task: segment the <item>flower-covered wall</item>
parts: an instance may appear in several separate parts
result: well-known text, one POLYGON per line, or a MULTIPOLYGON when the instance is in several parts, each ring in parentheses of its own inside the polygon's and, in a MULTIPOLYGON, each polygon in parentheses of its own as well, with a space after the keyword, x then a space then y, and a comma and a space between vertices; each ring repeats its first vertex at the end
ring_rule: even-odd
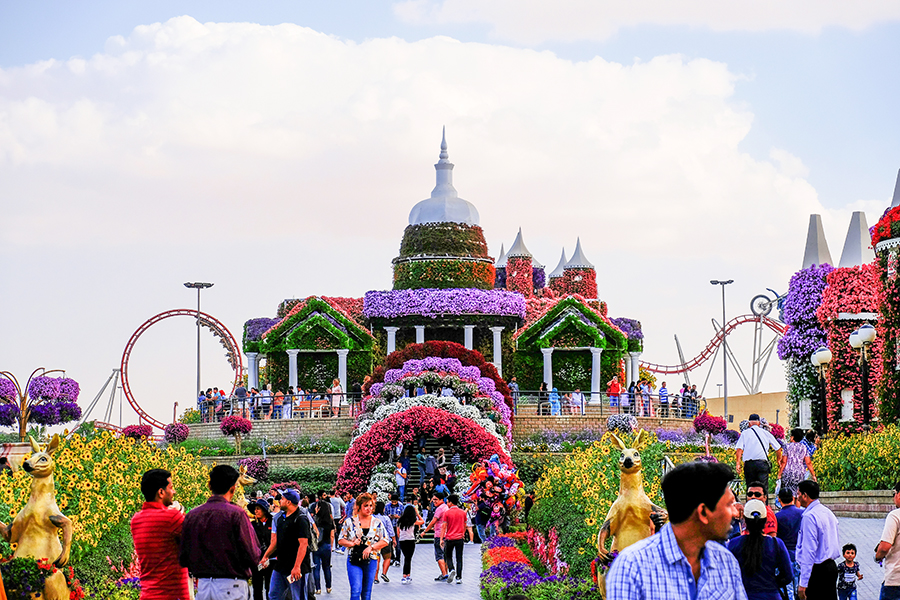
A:
MULTIPOLYGON (((862 266, 835 269, 826 276, 827 285, 822 295, 822 301, 816 312, 819 323, 827 332, 827 345, 833 355, 826 377, 826 407, 829 430, 860 431, 863 420, 862 405, 862 392, 859 361, 859 353, 849 345, 849 335, 865 321, 840 318, 840 313, 855 314, 877 312, 880 296, 879 268, 877 264, 867 264, 862 266), (852 390, 855 422, 841 423, 843 402, 841 394, 844 390, 852 390)), ((877 416, 877 398, 876 394, 883 370, 881 361, 883 337, 879 335, 871 349, 869 382, 870 418, 877 416)))
POLYGON ((799 271, 792 276, 782 311, 783 320, 788 327, 784 335, 778 342, 778 355, 781 360, 786 361, 787 399, 790 411, 789 420, 791 427, 799 427, 799 407, 802 400, 812 400, 811 415, 819 415, 818 384, 818 375, 810 360, 811 355, 820 347, 826 345, 826 334, 817 320, 816 312, 822 301, 822 295, 826 287, 826 276, 834 270, 830 264, 812 266, 799 271))
POLYGON ((881 318, 878 324, 878 337, 883 343, 881 362, 883 376, 877 389, 880 400, 879 413, 883 422, 896 423, 900 417, 900 278, 897 271, 900 258, 900 206, 888 210, 873 229, 873 244, 877 253, 877 264, 880 284, 879 309, 881 318))

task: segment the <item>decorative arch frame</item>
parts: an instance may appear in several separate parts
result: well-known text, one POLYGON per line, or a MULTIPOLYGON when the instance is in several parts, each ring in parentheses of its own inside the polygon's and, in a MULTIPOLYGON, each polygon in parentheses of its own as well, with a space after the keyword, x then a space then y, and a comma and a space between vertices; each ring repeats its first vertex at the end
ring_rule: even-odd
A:
POLYGON ((416 407, 396 414, 376 423, 364 434, 355 440, 345 456, 344 461, 338 472, 336 487, 339 492, 357 493, 365 490, 374 467, 394 448, 401 443, 407 446, 413 444, 421 434, 436 438, 448 437, 454 440, 469 458, 479 461, 487 459, 496 454, 502 463, 512 467, 513 463, 495 438, 472 420, 432 407, 416 407))

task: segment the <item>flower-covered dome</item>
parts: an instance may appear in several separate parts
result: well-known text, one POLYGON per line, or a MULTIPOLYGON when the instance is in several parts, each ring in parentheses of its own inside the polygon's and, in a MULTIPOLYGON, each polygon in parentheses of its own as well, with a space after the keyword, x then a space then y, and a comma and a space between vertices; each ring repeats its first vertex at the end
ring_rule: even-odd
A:
POLYGON ((416 204, 411 211, 409 217, 409 225, 415 225, 434 223, 458 223, 473 226, 479 225, 479 213, 473 204, 459 197, 457 191, 452 184, 452 171, 455 165, 449 162, 446 139, 444 130, 441 146, 440 158, 438 163, 434 165, 436 170, 436 187, 432 190, 431 197, 416 204))

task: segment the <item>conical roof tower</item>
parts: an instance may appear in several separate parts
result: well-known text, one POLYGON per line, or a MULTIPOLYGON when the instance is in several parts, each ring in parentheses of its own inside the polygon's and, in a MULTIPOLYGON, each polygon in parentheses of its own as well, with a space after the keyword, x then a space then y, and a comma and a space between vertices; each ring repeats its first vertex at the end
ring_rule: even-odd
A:
POLYGON ((815 214, 811 214, 809 223, 808 232, 802 267, 800 269, 806 269, 814 265, 821 265, 825 264, 834 265, 831 255, 829 251, 826 238, 824 232, 821 215, 815 214))
POLYGON ((873 262, 876 257, 871 246, 871 238, 864 211, 856 211, 852 214, 839 265, 840 268, 859 266, 873 262))

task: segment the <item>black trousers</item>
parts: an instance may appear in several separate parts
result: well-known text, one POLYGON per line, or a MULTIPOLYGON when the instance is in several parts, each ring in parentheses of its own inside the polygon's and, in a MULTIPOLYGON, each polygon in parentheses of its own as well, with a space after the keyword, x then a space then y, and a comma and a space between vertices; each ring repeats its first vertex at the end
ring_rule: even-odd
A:
POLYGON ((400 550, 403 556, 403 576, 410 575, 411 571, 411 564, 414 553, 415 552, 416 544, 415 540, 404 540, 399 542, 400 550))
POLYGON ((252 575, 252 583, 254 600, 265 600, 268 598, 269 594, 271 575, 273 568, 273 564, 271 564, 261 571, 254 568, 252 575), (265 589, 265 596, 263 593, 263 589, 265 589))
POLYGON ((837 592, 836 588, 838 573, 836 562, 833 560, 828 560, 813 566, 806 592, 807 600, 837 600, 837 592))
POLYGON ((759 482, 763 484, 764 489, 768 492, 768 480, 770 469, 770 463, 766 460, 750 460, 744 462, 744 473, 745 481, 748 485, 753 482, 759 482))
POLYGON ((446 563, 448 571, 456 570, 456 577, 461 579, 463 567, 463 559, 464 539, 450 540, 445 539, 445 544, 444 551, 446 563), (454 551, 456 561, 454 562, 454 551))

